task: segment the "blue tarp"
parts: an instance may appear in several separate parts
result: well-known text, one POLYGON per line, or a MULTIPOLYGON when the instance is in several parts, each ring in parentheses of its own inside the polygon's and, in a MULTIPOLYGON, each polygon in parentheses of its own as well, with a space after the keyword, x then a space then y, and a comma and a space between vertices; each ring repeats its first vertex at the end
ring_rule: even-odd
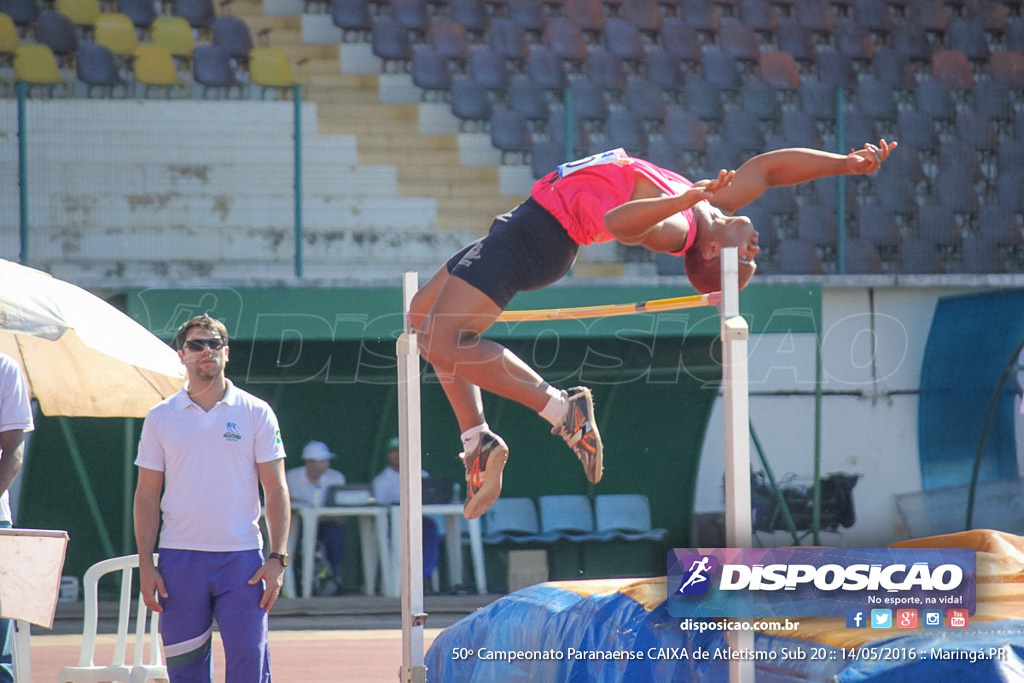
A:
MULTIPOLYGON (((436 638, 426 655, 429 683, 497 682, 502 683, 596 683, 729 682, 729 659, 715 655, 729 653, 723 631, 681 630, 680 619, 669 616, 665 602, 645 607, 627 591, 588 590, 584 580, 570 590, 563 584, 540 584, 509 594, 446 629, 436 638)), ((1024 681, 1024 619, 972 623, 968 629, 921 630, 875 642, 855 661, 849 651, 806 640, 755 634, 754 656, 758 683, 791 683, 801 681, 835 681, 839 683, 891 683, 936 680, 963 682, 1024 681), (970 660, 970 653, 988 653, 997 648, 1001 656, 970 660), (939 651, 951 651, 953 659, 938 659, 939 651), (891 656, 912 651, 915 655, 891 656)))

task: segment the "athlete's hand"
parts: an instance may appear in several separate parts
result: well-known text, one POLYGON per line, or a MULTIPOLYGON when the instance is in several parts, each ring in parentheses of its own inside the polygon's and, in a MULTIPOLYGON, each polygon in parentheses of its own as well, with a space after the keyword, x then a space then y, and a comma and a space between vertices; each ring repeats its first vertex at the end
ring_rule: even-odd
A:
POLYGON ((897 142, 893 141, 888 143, 882 138, 877 145, 867 142, 862 149, 852 149, 848 155, 846 165, 848 174, 872 174, 879 170, 882 164, 888 157, 893 149, 897 148, 897 142))
POLYGON ((709 199, 713 196, 715 192, 727 186, 731 183, 732 179, 735 174, 734 170, 727 171, 722 168, 715 179, 705 179, 697 181, 693 185, 686 194, 695 193, 697 196, 694 202, 709 199))

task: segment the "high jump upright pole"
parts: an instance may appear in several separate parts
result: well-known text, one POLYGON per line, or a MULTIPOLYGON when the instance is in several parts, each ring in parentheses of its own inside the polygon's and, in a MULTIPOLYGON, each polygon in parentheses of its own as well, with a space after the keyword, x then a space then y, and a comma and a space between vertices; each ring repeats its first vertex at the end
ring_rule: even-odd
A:
MULTIPOLYGON (((751 517, 748 364, 748 326, 739 309, 739 286, 738 249, 731 247, 722 250, 722 299, 720 305, 720 331, 722 350, 722 382, 724 418, 725 527, 727 547, 750 548, 752 540, 751 517)), ((730 683, 753 683, 755 674, 754 660, 750 657, 729 658, 730 683)), ((727 643, 733 651, 746 654, 753 652, 754 632, 747 630, 727 631, 727 643)))
POLYGON ((426 674, 424 644, 424 629, 427 616, 424 610, 422 558, 422 485, 420 375, 420 356, 415 332, 410 328, 409 315, 412 299, 418 288, 418 273, 406 272, 403 277, 403 331, 397 343, 400 468, 401 569, 401 595, 403 660, 399 675, 400 683, 426 683, 426 674))

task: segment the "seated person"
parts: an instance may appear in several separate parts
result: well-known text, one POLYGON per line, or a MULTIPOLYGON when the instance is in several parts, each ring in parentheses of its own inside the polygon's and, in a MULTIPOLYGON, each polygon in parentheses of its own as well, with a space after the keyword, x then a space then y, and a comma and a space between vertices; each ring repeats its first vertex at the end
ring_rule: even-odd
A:
MULTIPOLYGON (((330 462, 335 456, 324 442, 314 440, 307 443, 303 450, 304 466, 290 469, 285 473, 292 505, 319 506, 323 504, 326 489, 331 485, 347 483, 343 473, 330 467, 330 462)), ((330 576, 315 578, 331 579, 340 586, 340 567, 344 548, 345 536, 343 521, 335 519, 319 521, 317 535, 318 545, 322 545, 330 576)), ((301 522, 298 531, 301 539, 301 522)))
MULTIPOLYGON (((393 437, 387 444, 387 453, 388 467, 384 468, 374 479, 372 483, 373 497, 382 505, 400 504, 400 466, 399 441, 398 437, 393 437)), ((437 566, 439 553, 439 535, 437 526, 432 519, 424 516, 422 525, 423 567, 423 577, 432 577, 437 566)), ((421 477, 426 478, 430 476, 424 469, 421 477)))

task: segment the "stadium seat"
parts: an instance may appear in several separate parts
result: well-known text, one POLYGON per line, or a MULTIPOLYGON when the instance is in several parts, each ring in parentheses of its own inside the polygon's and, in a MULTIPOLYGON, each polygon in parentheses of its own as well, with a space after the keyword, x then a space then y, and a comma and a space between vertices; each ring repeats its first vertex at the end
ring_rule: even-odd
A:
POLYGON ((602 129, 608 116, 609 110, 608 102, 606 101, 603 88, 593 81, 586 77, 576 77, 571 80, 566 96, 571 97, 573 118, 578 122, 586 123, 589 129, 595 128, 602 129))
POLYGON ((443 17, 433 17, 429 23, 428 30, 428 42, 435 50, 449 60, 454 71, 461 73, 465 72, 470 55, 470 43, 465 28, 453 20, 443 17))
POLYGON ((195 48, 195 39, 190 26, 185 18, 170 16, 162 16, 155 19, 152 26, 152 43, 166 47, 180 68, 190 70, 192 58, 195 48))
POLYGON ((865 76, 858 81, 856 93, 856 107, 861 113, 873 118, 888 121, 894 121, 896 114, 896 103, 892 88, 889 84, 872 76, 865 76))
POLYGON ((140 44, 136 50, 133 69, 136 84, 142 86, 144 96, 148 96, 151 90, 155 89, 169 97, 174 92, 182 92, 183 84, 178 74, 173 57, 168 49, 160 45, 154 44, 140 44))
POLYGON ((212 44, 223 47, 236 66, 236 70, 248 70, 249 56, 254 44, 248 25, 243 19, 233 16, 221 16, 214 20, 212 26, 212 44))
POLYGON ((492 105, 490 99, 488 87, 468 77, 460 76, 453 79, 450 88, 450 103, 452 112, 460 121, 460 130, 465 131, 471 130, 473 126, 481 130, 492 115, 492 105))
MULTIPOLYGON (((424 0, 392 0, 390 4, 390 16, 407 30, 414 43, 424 42, 430 19, 427 4, 424 0)), ((376 32, 376 22, 373 30, 376 32)))
POLYGON ((820 258, 814 245, 807 240, 796 238, 789 238, 781 241, 778 248, 778 255, 776 262, 779 274, 798 275, 822 275, 824 272, 820 258))
POLYGON ((879 46, 876 50, 876 54, 873 63, 875 77, 893 89, 900 90, 912 90, 915 84, 914 70, 906 54, 895 47, 885 46, 879 46))
POLYGON ((173 0, 171 14, 185 18, 194 29, 205 31, 211 29, 216 18, 216 14, 212 0, 173 0))
POLYGON ((947 207, 934 203, 929 202, 918 207, 918 221, 917 236, 927 239, 949 252, 958 247, 962 241, 961 231, 956 224, 952 214, 947 207))
POLYGON ((35 41, 49 46, 60 64, 73 65, 75 55, 80 45, 78 31, 72 21, 67 17, 54 11, 47 10, 41 13, 35 27, 35 41))
POLYGON ((960 267, 962 272, 970 274, 999 274, 1007 271, 1006 264, 997 243, 988 236, 968 234, 964 239, 961 248, 961 260, 960 267))
POLYGON ((98 0, 57 0, 55 7, 56 11, 68 17, 82 31, 83 37, 91 37, 96 22, 103 11, 98 0))
POLYGON ((478 45, 470 52, 467 69, 468 76, 476 83, 492 90, 499 91, 505 90, 510 84, 511 76, 508 66, 508 61, 502 53, 483 45, 478 45))
MULTIPOLYGON (((624 108, 614 108, 609 114, 606 125, 606 134, 603 149, 623 148, 632 156, 640 158, 646 158, 648 150, 648 137, 641 120, 631 110, 624 108)), ((604 150, 591 150, 597 153, 604 150)))
POLYGON ((603 46, 611 54, 624 63, 631 73, 637 73, 641 71, 646 56, 641 36, 636 27, 624 19, 614 17, 609 19, 605 28, 603 46))
POLYGON ((489 23, 488 12, 483 0, 450 0, 448 9, 452 20, 463 27, 469 40, 473 43, 481 42, 488 29, 489 23))
POLYGON ((951 22, 947 35, 946 44, 949 48, 963 53, 968 61, 979 67, 990 59, 990 50, 986 33, 980 23, 963 19, 956 19, 951 22))
POLYGON ((708 143, 706 126, 703 120, 696 114, 679 106, 671 106, 667 110, 663 135, 673 146, 682 151, 699 152, 705 152, 708 143))
POLYGON ((12 66, 14 56, 20 43, 20 38, 17 31, 17 28, 12 19, 8 15, 0 13, 0 66, 12 66))
POLYGON ((797 229, 797 237, 807 241, 819 248, 834 253, 838 240, 838 222, 835 209, 822 204, 810 203, 804 203, 798 207, 796 223, 797 229))
POLYGON ((594 44, 600 43, 607 20, 601 0, 564 0, 564 18, 573 25, 577 26, 589 43, 594 44))
POLYGON ((546 16, 544 12, 543 0, 507 0, 506 15, 519 24, 532 42, 537 43, 541 42, 546 23, 546 16))
POLYGON ((856 72, 854 68, 852 57, 836 49, 819 49, 817 63, 817 77, 819 81, 833 88, 840 88, 851 89, 856 84, 856 72))
POLYGON ((332 23, 342 31, 342 42, 362 42, 368 39, 373 26, 373 20, 369 0, 332 0, 331 10, 332 23))
POLYGON ((714 48, 705 51, 703 60, 701 73, 703 80, 714 85, 720 89, 735 91, 740 86, 741 80, 740 70, 735 58, 721 50, 714 48))
POLYGON ((383 61, 382 68, 384 72, 407 71, 413 56, 412 40, 409 30, 400 22, 392 17, 382 16, 374 17, 371 41, 371 53, 383 61))
POLYGON ((568 82, 567 75, 563 61, 555 52, 544 46, 537 45, 531 49, 526 62, 526 73, 531 80, 549 90, 561 92, 566 86, 568 82))
POLYGON ((869 274, 880 275, 885 273, 877 247, 872 241, 861 238, 848 238, 845 243, 845 274, 855 275, 860 274, 869 274))
POLYGON ((102 13, 96 20, 94 31, 94 41, 109 48, 114 55, 119 58, 129 60, 134 57, 135 51, 138 46, 138 40, 135 27, 130 18, 120 13, 102 13))
POLYGON ((571 66, 570 71, 577 72, 582 71, 582 66, 588 56, 588 48, 581 29, 575 24, 565 17, 552 17, 548 20, 544 33, 544 44, 557 56, 571 66))
POLYGON ((1024 56, 1021 52, 1009 50, 1000 50, 992 53, 990 60, 991 78, 1009 88, 1019 90, 1024 89, 1024 56))
POLYGON ((941 274, 945 272, 941 254, 936 244, 929 239, 918 237, 911 237, 903 241, 900 248, 900 261, 899 272, 907 274, 941 274))
POLYGON ((507 91, 507 100, 512 108, 524 115, 531 125, 539 127, 547 120, 550 113, 550 109, 545 88, 541 85, 536 83, 524 75, 514 77, 507 91))
POLYGON ((524 161, 533 148, 531 132, 527 118, 518 110, 501 108, 494 110, 490 118, 490 135, 492 145, 501 152, 502 163, 510 163, 509 159, 515 158, 519 162, 524 161))
POLYGON ((972 68, 965 54, 958 50, 949 50, 936 50, 932 55, 932 68, 931 75, 932 79, 942 84, 949 89, 964 89, 971 88, 975 82, 972 68))
POLYGON ((49 46, 39 43, 22 43, 17 49, 13 60, 15 79, 26 82, 29 94, 37 87, 45 89, 49 96, 53 95, 57 86, 67 86, 61 76, 55 56, 49 46))
POLYGON ((666 114, 666 105, 660 90, 654 83, 641 77, 631 77, 628 82, 625 91, 625 105, 644 122, 648 130, 660 130, 666 114))
POLYGON ((776 48, 791 54, 802 74, 811 73, 813 65, 817 58, 817 45, 810 30, 800 24, 797 19, 788 17, 782 19, 774 32, 776 48))
POLYGON ((487 35, 488 45, 491 49, 503 55, 519 71, 524 69, 529 50, 525 32, 522 26, 509 17, 493 17, 487 35))
POLYGON ((507 543, 527 543, 536 541, 540 528, 536 505, 530 497, 500 497, 485 513, 483 519, 484 525, 483 542, 488 544, 507 543))
POLYGON ((450 89, 452 81, 452 75, 447 57, 439 51, 428 45, 416 45, 413 49, 411 64, 411 75, 413 84, 424 91, 424 99, 433 96, 445 100, 446 92, 450 89))
POLYGON ((249 54, 249 72, 252 85, 260 88, 261 99, 269 91, 274 91, 277 97, 289 97, 295 82, 288 55, 283 49, 270 47, 253 47, 249 54))
POLYGON ((29 27, 33 26, 38 19, 42 11, 41 4, 35 0, 0 0, 0 13, 7 15, 12 21, 18 29, 20 37, 25 37, 29 27))
MULTIPOLYGON (((660 34, 659 48, 667 55, 682 65, 688 74, 698 74, 703 56, 703 51, 700 37, 696 28, 681 18, 665 18, 660 34)), ((652 51, 648 47, 648 54, 652 51)))
POLYGON ((242 98, 244 89, 242 84, 237 78, 227 50, 222 47, 210 44, 203 44, 196 47, 193 58, 193 76, 196 83, 202 86, 202 97, 208 97, 211 93, 228 98, 231 96, 232 91, 237 91, 238 97, 242 98))
POLYGON ((752 74, 761 54, 758 39, 752 28, 738 19, 726 17, 721 20, 718 32, 719 40, 718 44, 722 52, 732 57, 741 66, 744 73, 752 74))
POLYGON ((99 89, 102 94, 107 97, 112 97, 117 87, 124 87, 124 94, 127 98, 129 84, 121 78, 117 60, 109 49, 96 43, 86 42, 81 45, 76 56, 76 72, 78 81, 85 85, 85 97, 91 97, 94 89, 99 89))
POLYGON ((728 139, 747 153, 757 153, 764 145, 764 138, 761 132, 760 123, 756 114, 741 108, 733 108, 726 111, 722 124, 722 134, 728 139))
POLYGON ((157 12, 153 0, 118 0, 117 5, 117 11, 129 17, 135 26, 142 31, 144 35, 148 35, 150 29, 157 16, 157 12))
POLYGON ((650 81, 663 91, 667 100, 679 101, 684 81, 683 77, 679 69, 680 61, 672 57, 663 50, 654 45, 646 49, 646 65, 647 69, 646 76, 650 81))
POLYGON ((620 101, 627 82, 627 76, 622 60, 617 56, 602 46, 593 46, 589 51, 589 55, 583 67, 583 72, 589 80, 608 92, 611 101, 620 101))
POLYGON ((978 234, 989 239, 997 245, 1017 248, 1024 242, 1022 238, 1021 229, 1018 223, 1015 209, 1010 203, 1004 204, 983 204, 978 211, 978 234))
POLYGON ((776 88, 794 90, 800 87, 802 79, 795 59, 792 54, 781 50, 775 50, 760 53, 759 68, 760 78, 776 88))

